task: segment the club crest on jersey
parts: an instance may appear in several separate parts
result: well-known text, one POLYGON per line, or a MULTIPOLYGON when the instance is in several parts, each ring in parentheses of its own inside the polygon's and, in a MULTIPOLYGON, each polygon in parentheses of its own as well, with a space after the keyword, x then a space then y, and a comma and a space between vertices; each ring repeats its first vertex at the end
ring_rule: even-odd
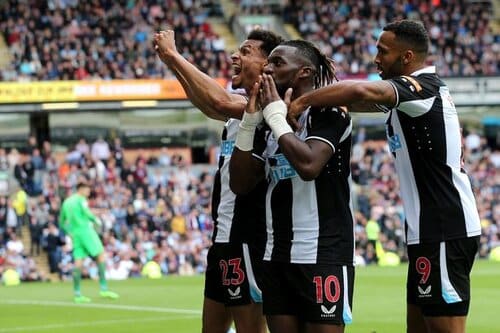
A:
POLYGON ((289 162, 283 154, 277 154, 268 158, 269 163, 270 167, 270 175, 273 181, 277 182, 281 180, 292 178, 297 176, 296 170, 291 166, 289 162))
POLYGON ((430 284, 428 287, 424 289, 420 286, 418 286, 419 297, 422 298, 432 297, 431 290, 432 290, 432 286, 430 284))
POLYGON ((330 318, 335 317, 336 305, 333 305, 329 310, 325 305, 321 305, 321 310, 322 312, 321 317, 326 317, 330 318))
POLYGON ((232 156, 231 155, 234 149, 235 141, 229 140, 225 140, 221 142, 220 151, 220 155, 226 157, 232 156))

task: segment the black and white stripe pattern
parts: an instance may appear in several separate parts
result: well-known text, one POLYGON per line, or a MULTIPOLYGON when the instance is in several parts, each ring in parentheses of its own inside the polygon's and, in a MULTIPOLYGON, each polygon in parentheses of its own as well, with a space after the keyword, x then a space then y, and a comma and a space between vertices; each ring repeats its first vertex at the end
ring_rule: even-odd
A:
POLYGON ((269 135, 264 156, 266 160, 266 173, 270 182, 266 197, 267 244, 263 260, 304 264, 329 263, 344 265, 353 265, 354 249, 353 215, 351 204, 350 180, 351 120, 348 114, 335 110, 308 110, 301 115, 302 130, 295 134, 302 140, 321 140, 330 145, 334 153, 318 177, 312 181, 303 181, 281 152, 278 143, 273 136, 269 135))
POLYGON ((212 216, 214 224, 213 242, 220 243, 228 243, 230 239, 231 230, 234 213, 234 206, 236 195, 229 189, 229 164, 232 152, 234 148, 238 127, 240 121, 235 119, 229 119, 226 123, 222 135, 222 139, 220 148, 219 167, 215 175, 214 186, 212 196, 212 216))
MULTIPOLYGON (((214 184, 212 195, 212 216, 214 223, 214 231, 212 237, 213 243, 247 243, 254 248, 258 252, 263 251, 266 237, 264 207, 264 199, 267 186, 267 182, 264 180, 260 183, 249 193, 245 195, 236 195, 230 190, 229 183, 229 166, 231 155, 233 150, 240 121, 236 119, 231 119, 226 122, 223 132, 219 160, 219 167, 215 175, 214 184)), ((257 155, 261 158, 262 151, 264 148, 263 143, 257 142, 258 138, 263 138, 261 134, 257 133, 254 145, 257 155)))
POLYGON ((389 80, 397 93, 397 102, 394 108, 390 111, 387 122, 387 132, 389 147, 395 158, 396 169, 399 175, 401 192, 406 216, 406 237, 408 245, 429 242, 437 242, 480 235, 481 230, 478 213, 469 179, 461 167, 461 137, 458 116, 448 89, 435 73, 435 67, 427 67, 409 76, 403 76, 389 80))

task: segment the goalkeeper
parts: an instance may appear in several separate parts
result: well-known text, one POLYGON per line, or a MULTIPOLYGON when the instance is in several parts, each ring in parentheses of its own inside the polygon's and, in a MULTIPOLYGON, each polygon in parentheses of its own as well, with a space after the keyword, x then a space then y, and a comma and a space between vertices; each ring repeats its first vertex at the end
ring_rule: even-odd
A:
POLYGON ((105 276, 105 255, 103 246, 96 231, 95 231, 91 222, 99 226, 101 225, 100 219, 93 214, 88 207, 87 199, 90 194, 90 187, 88 183, 84 182, 79 182, 77 186, 77 192, 65 199, 62 205, 59 219, 59 223, 62 229, 72 238, 73 244, 73 252, 74 264, 73 275, 74 301, 77 303, 89 303, 91 299, 82 295, 80 288, 82 271, 83 259, 89 256, 97 261, 100 289, 100 296, 105 298, 116 299, 120 296, 113 292, 108 290, 107 283, 105 276))

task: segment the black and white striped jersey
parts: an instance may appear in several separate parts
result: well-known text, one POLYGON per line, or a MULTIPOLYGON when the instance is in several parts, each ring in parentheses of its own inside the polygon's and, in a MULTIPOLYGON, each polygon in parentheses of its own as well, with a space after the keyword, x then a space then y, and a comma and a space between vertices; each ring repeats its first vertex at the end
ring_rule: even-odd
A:
MULTIPOLYGON (((234 119, 229 119, 225 125, 222 135, 218 168, 214 180, 214 184, 212 192, 212 216, 214 223, 214 231, 212 237, 214 243, 244 242, 263 250, 266 238, 264 204, 265 193, 267 188, 267 181, 264 180, 256 186, 256 188, 249 193, 244 195, 236 195, 230 190, 229 183, 229 164, 235 142, 240 120, 234 119)), ((255 136, 254 149, 260 157, 265 147, 265 142, 256 142, 264 136, 257 133, 255 136)))
POLYGON ((397 100, 395 107, 390 111, 386 125, 389 147, 395 158, 395 162, 400 181, 400 187, 406 218, 405 228, 407 244, 415 244, 433 242, 476 236, 481 232, 479 217, 470 181, 466 173, 461 167, 461 136, 458 116, 448 88, 435 73, 435 67, 431 66, 420 70, 409 76, 402 76, 389 80, 396 92, 397 100))
POLYGON ((269 183, 266 198, 266 211, 267 239, 264 260, 304 264, 327 263, 346 265, 353 265, 354 243, 353 218, 350 185, 351 178, 350 169, 351 135, 352 123, 349 114, 333 109, 309 109, 300 116, 302 131, 295 133, 301 140, 321 140, 330 145, 334 153, 317 178, 312 181, 303 181, 281 152, 277 141, 271 133, 267 136, 267 147, 263 155, 266 161, 266 173, 269 183))

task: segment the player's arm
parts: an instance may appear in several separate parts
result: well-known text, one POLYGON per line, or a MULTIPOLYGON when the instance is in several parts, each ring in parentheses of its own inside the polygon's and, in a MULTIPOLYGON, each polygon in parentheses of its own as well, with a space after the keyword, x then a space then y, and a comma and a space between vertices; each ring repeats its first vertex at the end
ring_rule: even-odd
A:
POLYGON ((264 160, 257 158, 257 155, 253 153, 257 125, 261 123, 263 119, 262 111, 257 111, 257 96, 260 83, 256 81, 250 94, 248 103, 238 130, 235 146, 231 156, 230 165, 230 187, 233 192, 237 194, 242 194, 247 193, 252 190, 265 175, 264 160))
POLYGON ((86 200, 82 200, 81 203, 81 212, 84 218, 91 221, 95 224, 100 225, 100 219, 94 215, 88 206, 88 202, 86 200))
POLYGON ((235 147, 232 154, 230 164, 230 187, 233 192, 237 194, 244 194, 250 191, 263 179, 265 175, 264 162, 255 158, 251 151, 243 151, 235 147))
POLYGON ((218 82, 198 69, 181 55, 177 50, 175 46, 174 32, 171 30, 167 30, 155 34, 154 38, 155 48, 160 58, 173 72, 183 87, 188 97, 194 105, 202 111, 206 115, 211 118, 219 120, 226 120, 229 118, 241 119, 243 113, 247 102, 245 97, 237 94, 231 94, 224 89, 218 82))
POLYGON ((280 137, 278 142, 282 152, 301 178, 305 181, 311 181, 318 177, 321 171, 331 157, 333 153, 332 147, 328 144, 322 141, 313 139, 312 140, 302 141, 296 137, 293 133, 289 133, 280 137))
POLYGON ((59 216, 59 225, 62 230, 67 234, 70 232, 70 228, 67 218, 68 220, 66 209, 67 208, 63 205, 61 208, 59 216))
MULTIPOLYGON (((275 137, 277 140, 282 152, 299 175, 303 180, 308 181, 315 179, 320 173, 324 166, 331 157, 333 153, 332 146, 327 141, 312 139, 305 142, 299 139, 294 133, 286 119, 287 115, 287 109, 286 105, 280 98, 273 79, 270 75, 264 74, 263 77, 261 103, 265 107, 263 113, 265 120, 271 128, 275 137)), ((289 100, 292 92, 290 88, 286 93, 285 99, 289 100)))
POLYGON ((354 112, 380 112, 381 110, 376 104, 393 107, 397 104, 397 94, 393 85, 387 81, 378 81, 372 82, 347 80, 334 83, 330 85, 306 93, 289 103, 289 118, 294 125, 297 126, 296 119, 301 113, 309 107, 347 106, 349 111, 354 112))

